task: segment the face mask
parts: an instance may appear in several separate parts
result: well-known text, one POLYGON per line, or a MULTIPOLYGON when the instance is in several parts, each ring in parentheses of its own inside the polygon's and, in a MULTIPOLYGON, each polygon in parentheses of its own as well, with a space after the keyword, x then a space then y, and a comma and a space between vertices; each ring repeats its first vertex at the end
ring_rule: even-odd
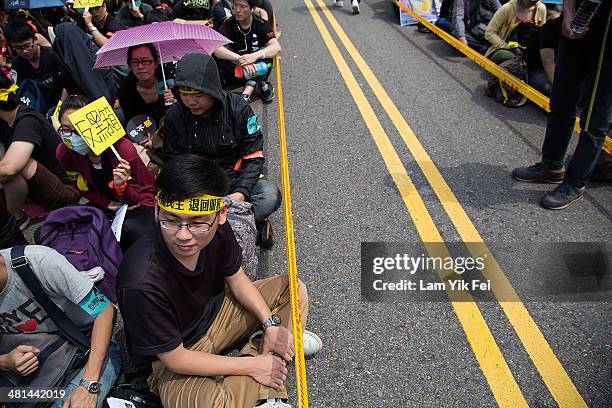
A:
POLYGON ((85 142, 81 136, 74 132, 70 132, 69 134, 62 135, 62 139, 65 145, 72 150, 79 154, 83 155, 87 155, 90 151, 90 149, 85 142))

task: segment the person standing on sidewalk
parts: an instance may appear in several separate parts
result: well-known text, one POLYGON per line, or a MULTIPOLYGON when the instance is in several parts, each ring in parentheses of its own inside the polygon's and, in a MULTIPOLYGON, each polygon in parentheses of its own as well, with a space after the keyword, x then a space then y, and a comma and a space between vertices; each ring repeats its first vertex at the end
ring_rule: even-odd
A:
POLYGON ((578 8, 583 0, 566 0, 563 5, 562 37, 559 46, 558 57, 550 102, 551 112, 548 118, 544 143, 542 149, 542 161, 531 166, 514 169, 512 175, 516 180, 524 182, 539 182, 560 184, 541 199, 541 204, 548 209, 558 210, 563 209, 582 197, 586 186, 602 148, 606 133, 610 128, 612 121, 612 35, 611 19, 612 15, 612 0, 603 1, 585 33, 577 34, 570 29, 570 24, 578 8), (565 158, 574 128, 577 107, 582 88, 586 90, 586 104, 580 119, 581 132, 573 157, 565 170, 565 158))

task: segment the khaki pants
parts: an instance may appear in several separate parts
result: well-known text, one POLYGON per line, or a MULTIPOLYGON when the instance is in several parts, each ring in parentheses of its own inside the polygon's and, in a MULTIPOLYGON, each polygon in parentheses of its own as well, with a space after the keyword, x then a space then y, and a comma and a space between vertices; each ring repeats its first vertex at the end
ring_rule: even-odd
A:
MULTIPOLYGON (((153 371, 147 380, 154 393, 159 395, 165 408, 253 408, 258 400, 270 398, 288 398, 284 386, 277 390, 263 386, 249 376, 226 376, 221 383, 210 377, 189 376, 177 374, 165 368, 159 360, 152 364, 153 371)), ((240 305, 230 291, 226 289, 225 298, 219 313, 206 333, 188 349, 214 354, 220 354, 229 347, 248 338, 255 331, 261 329, 261 322, 254 316, 240 305)), ((279 276, 253 282, 272 311, 280 316, 284 325, 292 332, 291 321, 290 298, 287 276, 279 276)), ((308 297, 306 289, 302 282, 299 282, 299 297, 303 326, 307 325, 308 297)), ((259 354, 259 341, 246 343, 240 352, 240 356, 255 356, 259 354)))

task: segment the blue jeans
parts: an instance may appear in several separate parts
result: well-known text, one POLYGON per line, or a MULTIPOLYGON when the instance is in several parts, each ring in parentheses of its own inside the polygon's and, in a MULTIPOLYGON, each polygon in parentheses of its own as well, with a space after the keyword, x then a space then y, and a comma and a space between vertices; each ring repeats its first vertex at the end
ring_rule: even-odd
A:
MULTIPOLYGON (((586 38, 582 40, 572 40, 562 37, 559 46, 558 58, 555 71, 555 78, 550 101, 551 113, 548 119, 545 138, 542 150, 542 162, 556 167, 564 164, 568 146, 572 136, 581 91, 586 87, 585 104, 580 123, 582 129, 574 155, 568 166, 563 183, 578 188, 584 187, 588 181, 601 151, 605 136, 612 122, 612 55, 612 29, 607 38, 607 48, 604 57, 588 129, 584 130, 595 81, 597 67, 603 36, 586 38)), ((606 18, 608 10, 601 10, 606 12, 606 18)))
POLYGON ((251 191, 251 195, 248 201, 252 203, 256 223, 260 224, 281 206, 281 193, 278 187, 273 183, 263 178, 260 178, 251 191))
MULTIPOLYGON (((113 339, 111 341, 102 369, 99 381, 101 384, 101 389, 98 395, 96 408, 102 408, 106 396, 109 392, 118 376, 121 370, 122 366, 121 356, 119 346, 113 339)), ((79 387, 79 383, 85 372, 85 367, 71 380, 66 389, 66 398, 75 390, 79 387)), ((50 408, 61 408, 65 400, 56 400, 50 408)))
MULTIPOLYGON (((468 32, 466 30, 465 35, 468 45, 473 49, 482 54, 486 52, 490 44, 483 43, 479 41, 468 32)), ((450 20, 441 17, 436 20, 435 25, 450 34, 453 34, 452 23, 450 20)))

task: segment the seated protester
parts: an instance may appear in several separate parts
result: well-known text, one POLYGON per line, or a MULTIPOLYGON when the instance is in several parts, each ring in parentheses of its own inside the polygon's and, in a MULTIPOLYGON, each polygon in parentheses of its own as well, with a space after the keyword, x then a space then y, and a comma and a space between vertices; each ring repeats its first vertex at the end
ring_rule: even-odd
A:
MULTIPOLYGON (((51 408, 74 407, 102 408, 105 398, 118 376, 121 369, 121 358, 119 346, 111 339, 115 314, 115 307, 103 294, 64 257, 51 248, 35 245, 25 246, 25 256, 32 271, 40 283, 44 292, 86 336, 90 333, 91 344, 86 364, 82 368, 71 380, 65 390, 65 397, 54 402, 51 408)), ((11 249, 2 249, 0 255, 0 337, 8 342, 0 345, 0 387, 12 386, 3 376, 2 372, 11 372, 23 378, 35 373, 39 366, 40 350, 32 345, 31 338, 38 333, 58 333, 58 327, 11 265, 11 249), (18 345, 9 350, 14 344, 18 345)), ((37 388, 43 387, 40 383, 37 388)))
MULTIPOLYGON (((278 276, 253 282, 246 276, 241 266, 241 251, 227 220, 227 209, 223 198, 228 192, 228 181, 223 171, 211 161, 195 154, 185 154, 166 163, 158 177, 157 232, 133 245, 121 263, 117 283, 118 302, 125 325, 129 353, 137 368, 146 376, 153 392, 159 395, 164 407, 255 407, 259 400, 261 407, 278 407, 277 398, 287 398, 284 382, 287 371, 285 364, 294 357, 288 277, 278 276), (220 355, 224 350, 246 340, 250 340, 242 349, 238 358, 220 355), (226 376, 220 384, 214 376, 226 376)), ((304 331, 305 355, 316 353, 322 346, 320 339, 311 332, 304 331)), ((299 281, 299 300, 302 320, 306 325, 308 308, 306 287, 299 281)))
POLYGON ((4 205, 0 204, 0 249, 10 248, 14 246, 26 245, 28 244, 24 237, 22 232, 19 228, 15 219, 7 210, 4 205))
POLYGON ((79 192, 70 185, 70 181, 66 173, 57 160, 55 153, 57 145, 61 143, 61 139, 48 121, 39 112, 20 103, 15 93, 16 87, 6 76, 0 74, 0 140, 7 150, 0 161, 0 181, 4 188, 8 210, 16 219, 22 229, 28 226, 29 220, 22 209, 28 198, 37 204, 47 209, 54 209, 77 203, 79 199, 79 192))
POLYGON ((554 79, 555 64, 557 51, 561 35, 562 25, 562 18, 557 17, 553 19, 549 18, 548 20, 536 34, 532 36, 527 48, 528 84, 544 94, 550 96, 554 79))
POLYGON ((121 84, 118 91, 118 97, 125 119, 126 123, 136 115, 150 115, 158 125, 169 107, 166 103, 170 105, 175 102, 174 95, 170 89, 164 89, 164 85, 160 67, 158 51, 153 44, 131 46, 128 50, 128 63, 130 70, 128 77, 121 84))
POLYGON ((259 75, 247 81, 244 77, 236 78, 235 73, 236 65, 240 63, 245 73, 251 74, 255 72, 254 62, 262 61, 268 64, 272 63, 272 58, 281 52, 281 47, 270 24, 261 20, 253 15, 255 0, 233 0, 234 16, 226 20, 218 31, 233 42, 214 50, 214 55, 217 59, 226 82, 230 83, 237 82, 244 85, 242 96, 248 103, 255 88, 259 88, 263 102, 268 103, 274 99, 274 88, 267 80, 271 72, 270 68, 265 75, 259 75))
POLYGON ((272 25, 274 21, 273 9, 270 0, 255 0, 255 5, 254 14, 262 20, 268 22, 272 25))
POLYGON ((14 59, 12 67, 17 72, 17 85, 21 85, 24 80, 33 80, 37 82, 44 98, 46 109, 49 109, 55 106, 60 98, 63 87, 63 78, 65 75, 63 71, 62 64, 52 48, 41 46, 36 38, 34 31, 28 23, 22 20, 16 20, 6 25, 5 34, 9 43, 17 57, 14 59))
POLYGON ((487 27, 485 34, 486 39, 491 45, 485 54, 485 56, 491 59, 495 64, 500 64, 504 61, 514 58, 517 54, 517 48, 527 46, 528 38, 532 36, 536 30, 546 22, 546 6, 538 0, 511 0, 502 6, 494 15, 487 27), (518 36, 513 39, 517 40, 512 43, 510 41, 511 36, 517 34, 521 29, 525 33, 524 36, 518 36))
POLYGON ((273 245, 272 228, 268 216, 278 209, 282 200, 278 187, 261 177, 265 160, 263 156, 263 136, 256 116, 248 104, 237 94, 222 89, 217 66, 213 58, 204 54, 187 54, 179 61, 175 81, 175 89, 179 94, 178 102, 169 109, 165 117, 163 152, 166 161, 186 153, 196 153, 213 160, 221 166, 230 179, 230 197, 236 200, 252 202, 260 243, 263 248, 269 248, 273 245))
POLYGON ((213 0, 213 6, 211 12, 212 17, 213 21, 213 27, 218 31, 221 26, 228 18, 232 17, 233 13, 231 4, 231 0, 213 0))
POLYGON ((113 145, 122 159, 118 159, 109 147, 99 156, 95 155, 76 132, 69 115, 88 104, 88 100, 81 96, 70 96, 63 103, 59 113, 60 127, 59 132, 64 143, 57 147, 57 158, 68 173, 72 173, 75 183, 91 203, 112 214, 124 204, 129 206, 124 221, 121 236, 121 247, 125 251, 137 240, 151 230, 154 226, 154 200, 156 192, 153 178, 140 158, 132 143, 124 137, 113 145))
POLYGON ((174 18, 192 21, 205 20, 210 20, 212 17, 211 11, 212 12, 209 0, 180 0, 173 5, 173 16, 174 18))
POLYGON ((133 27, 144 24, 145 15, 154 9, 149 5, 140 1, 142 0, 123 0, 123 5, 117 13, 116 17, 117 17, 120 23, 127 27, 133 27))
POLYGON ((487 24, 492 16, 501 6, 500 0, 455 0, 454 2, 451 23, 452 34, 465 45, 469 45, 473 49, 482 54, 485 53, 489 45, 484 37, 487 24))
POLYGON ((120 22, 117 18, 109 14, 107 10, 106 0, 100 7, 91 7, 88 11, 84 11, 83 16, 87 31, 91 34, 94 40, 98 46, 102 47, 106 42, 116 32, 128 28, 120 22))

